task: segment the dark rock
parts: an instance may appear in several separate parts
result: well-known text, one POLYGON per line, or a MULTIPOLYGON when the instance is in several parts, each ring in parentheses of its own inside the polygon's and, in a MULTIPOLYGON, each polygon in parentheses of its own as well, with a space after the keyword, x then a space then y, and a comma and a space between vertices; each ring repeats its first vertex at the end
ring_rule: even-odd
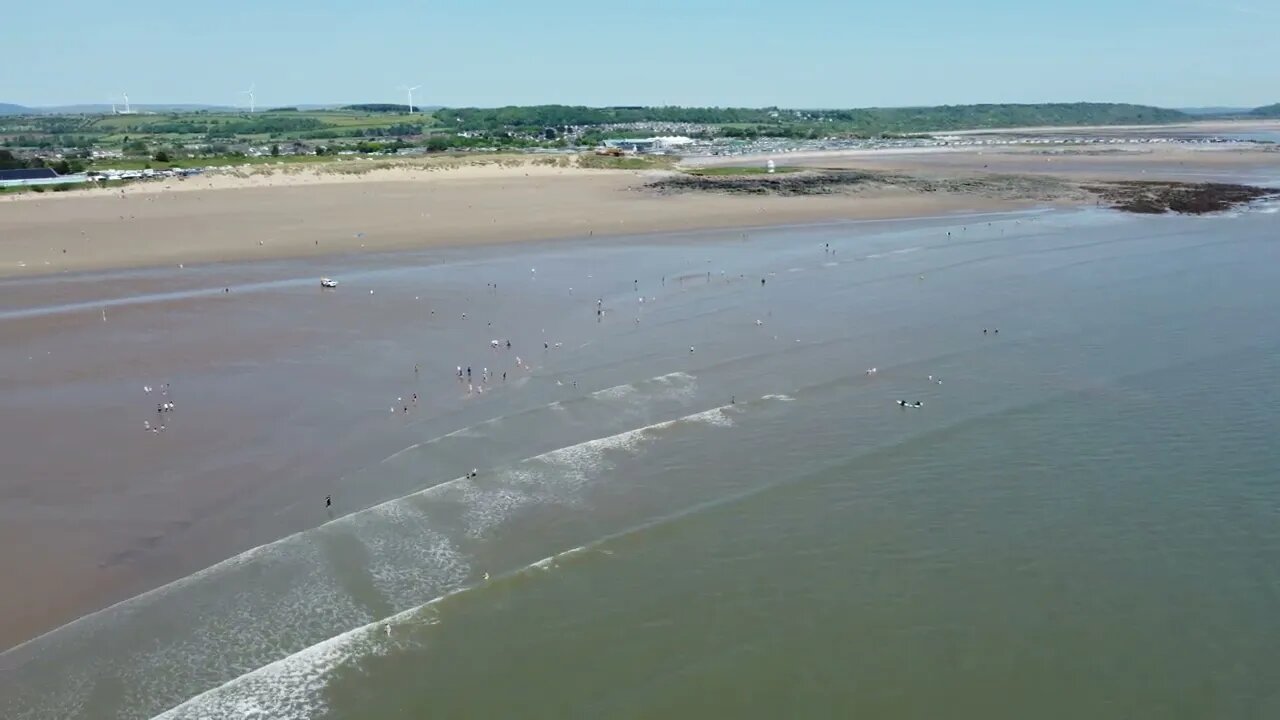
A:
POLYGON ((822 172, 713 176, 679 175, 649 183, 646 188, 664 194, 672 194, 690 192, 716 192, 732 194, 792 196, 834 194, 853 190, 859 186, 882 182, 883 176, 854 171, 826 171, 822 172))
POLYGON ((1165 181, 1124 181, 1084 187, 1115 209, 1127 212, 1146 214, 1162 214, 1168 212, 1184 214, 1202 214, 1225 211, 1261 199, 1280 196, 1276 190, 1247 185, 1218 183, 1189 183, 1165 181))

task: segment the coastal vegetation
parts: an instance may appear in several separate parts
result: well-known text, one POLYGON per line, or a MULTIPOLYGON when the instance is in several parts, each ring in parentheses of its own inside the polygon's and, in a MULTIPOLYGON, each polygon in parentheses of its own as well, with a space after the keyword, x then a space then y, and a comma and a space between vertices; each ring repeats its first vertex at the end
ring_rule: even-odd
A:
MULTIPOLYGON (((992 104, 902 108, 824 109, 540 105, 491 108, 438 108, 410 113, 406 104, 357 104, 331 109, 281 108, 259 112, 202 110, 158 113, 7 114, 0 116, 0 146, 23 158, 64 161, 81 169, 124 169, 156 163, 155 168, 205 165, 207 160, 300 162, 303 156, 468 152, 474 153, 595 148, 608 139, 672 135, 727 142, 775 138, 805 140, 920 137, 934 133, 1014 127, 1177 123, 1204 118, 1179 111, 1141 105, 1102 103, 1049 103, 1041 104, 992 104)), ((1280 117, 1280 104, 1253 110, 1255 117, 1280 117)), ((604 165, 645 167, 643 161, 594 160, 604 165)))

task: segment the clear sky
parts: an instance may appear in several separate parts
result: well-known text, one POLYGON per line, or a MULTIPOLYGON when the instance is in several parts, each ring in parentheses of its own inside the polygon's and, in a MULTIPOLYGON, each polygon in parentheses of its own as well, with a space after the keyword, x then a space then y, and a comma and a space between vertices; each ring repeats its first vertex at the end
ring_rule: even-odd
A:
POLYGON ((237 92, 255 84, 258 107, 304 103, 404 101, 399 86, 421 84, 416 102, 454 106, 553 103, 851 107, 989 102, 1122 101, 1169 106, 1250 106, 1280 102, 1280 3, 1275 0, 1093 0, 914 0, 640 0, 218 0, 10 0, 0 15, 0 102, 36 105, 108 102, 126 91, 134 103, 243 103, 237 92))

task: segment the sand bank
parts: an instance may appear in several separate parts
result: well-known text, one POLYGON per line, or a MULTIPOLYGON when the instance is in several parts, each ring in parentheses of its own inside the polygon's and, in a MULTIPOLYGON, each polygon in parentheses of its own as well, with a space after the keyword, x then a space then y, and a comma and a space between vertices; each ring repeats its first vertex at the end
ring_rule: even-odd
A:
POLYGON ((893 185, 821 196, 789 197, 710 194, 664 196, 645 187, 670 172, 586 169, 564 155, 266 166, 233 169, 189 179, 141 183, 123 188, 17 195, 0 200, 0 277, 112 268, 311 256, 534 240, 860 219, 922 216, 969 210, 999 210, 1046 204, 1093 203, 1092 197, 1068 185, 1101 180, 1151 180, 1273 183, 1280 177, 1280 151, 1252 146, 1171 145, 986 147, 921 151, 837 151, 689 160, 688 165, 763 165, 768 158, 792 166, 898 173, 928 179, 984 178, 996 173, 1063 180, 1056 192, 1037 182, 1032 193, 990 192, 989 183, 949 183, 945 192, 893 185))
POLYGON ((355 174, 307 171, 208 176, 181 182, 139 184, 124 189, 18 196, 0 203, 0 276, 154 265, 294 257, 531 240, 794 223, 842 219, 904 217, 960 211, 1006 209, 1015 204, 996 198, 886 190, 861 195, 799 198, 707 196, 663 197, 638 190, 658 175, 651 171, 610 171, 520 163, 494 164, 439 169, 400 167, 355 174))

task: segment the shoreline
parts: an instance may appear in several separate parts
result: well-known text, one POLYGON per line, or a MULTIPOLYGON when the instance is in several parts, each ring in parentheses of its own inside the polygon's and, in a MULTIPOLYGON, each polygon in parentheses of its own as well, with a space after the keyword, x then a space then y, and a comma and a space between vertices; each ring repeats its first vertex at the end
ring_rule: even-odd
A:
MULTIPOLYGON (((493 164, 426 172, 393 168, 350 177, 262 174, 248 187, 229 177, 215 188, 110 192, 0 204, 0 277, 49 279, 38 283, 11 282, 5 311, 95 300, 106 287, 161 294, 191 283, 215 289, 280 273, 258 260, 297 260, 293 274, 329 274, 344 282, 338 293, 260 293, 232 292, 222 301, 178 297, 110 313, 110 324, 98 320, 98 309, 5 318, 15 382, 6 399, 12 416, 24 419, 11 435, 15 478, 47 492, 76 490, 89 500, 83 515, 49 528, 67 564, 41 579, 20 554, 7 559, 7 575, 31 574, 0 632, 0 647, 30 639, 100 607, 155 587, 154 581, 217 563, 236 542, 268 542, 277 527, 301 527, 314 518, 290 504, 262 526, 236 524, 260 519, 252 507, 238 516, 220 515, 225 504, 262 501, 267 508, 281 496, 320 491, 309 480, 344 474, 342 464, 359 458, 349 448, 407 447, 421 437, 398 441, 405 429, 385 430, 386 405, 363 407, 369 397, 397 397, 403 390, 351 371, 387 361, 380 349, 395 333, 358 338, 365 322, 388 328, 418 327, 425 320, 416 293, 445 319, 488 303, 499 318, 497 299, 467 295, 489 276, 469 275, 461 262, 436 270, 384 254, 410 250, 490 247, 486 262, 500 263, 506 251, 495 246, 597 239, 583 246, 591 254, 618 236, 617 252, 629 252, 625 238, 672 233, 671 249, 683 244, 677 233, 918 219, 1048 208, 1094 207, 1095 200, 1063 196, 1062 187, 1080 187, 1069 175, 1016 175, 1048 189, 1042 197, 999 193, 1000 171, 981 171, 991 155, 962 155, 967 164, 906 168, 917 183, 934 177, 932 190, 888 184, 821 194, 736 194, 711 190, 665 194, 653 184, 690 176, 675 173, 493 164), (171 380, 181 389, 182 413, 161 447, 136 427, 151 407, 141 385, 171 380), (412 267, 431 281, 373 295, 356 275, 370 263, 386 268, 412 267), (343 361, 301 371, 282 368, 295 347, 320 347, 343 361), (121 524, 111 513, 133 485, 142 518, 121 524), (287 452, 244 457, 235 467, 218 464, 256 442, 270 441, 287 452), (342 437, 356 421, 363 424, 350 446, 310 446, 300 427, 316 437, 342 437), (52 263, 18 270, 9 263, 15 252, 43 250, 52 263), (143 279, 56 274, 157 267, 143 279), (175 477, 201 478, 173 489, 154 484, 162 460, 175 477), (85 438, 79 453, 57 453, 67 437, 85 438), (315 413, 301 423, 278 423, 298 407, 315 413), (110 467, 120 488, 103 486, 98 471, 110 467), (297 317, 310 317, 311 335, 298 334, 297 317), (298 373, 316 373, 306 386, 294 385, 298 373), (281 476, 261 490, 254 483, 275 473, 281 476), (938 177, 972 189, 952 192, 938 177), (191 265, 189 278, 176 264, 191 265)), ((435 348, 479 345, 503 334, 478 327, 432 344, 392 360, 405 369, 427 356, 447 377, 460 357, 443 357, 435 348)), ((1148 177, 1109 158, 1083 157, 1088 175, 1148 177)), ((440 436, 467 414, 457 397, 423 397, 441 403, 440 436)), ((539 342, 530 328, 555 328, 555 313, 545 313, 536 324, 508 329, 524 347, 539 342)), ((16 549, 35 536, 16 506, 7 537, 16 549)), ((60 501, 79 510, 81 495, 74 496, 60 501)), ((531 292, 521 302, 550 302, 531 292)), ((424 362, 425 377, 441 374, 424 362)))
POLYGON ((216 262, 340 257, 362 253, 747 227, 765 227, 846 220, 906 218, 970 211, 997 211, 1026 208, 1032 203, 957 193, 925 194, 905 189, 885 188, 856 196, 746 197, 706 194, 672 197, 648 191, 648 183, 673 176, 670 172, 517 166, 482 166, 431 172, 408 169, 378 170, 360 176, 309 174, 260 176, 245 183, 243 179, 217 178, 210 187, 166 188, 158 184, 120 191, 85 191, 63 197, 41 195, 0 205, 0 277, 28 277, 68 272, 204 264, 216 262))
POLYGON ((329 258, 337 265, 351 254, 536 241, 863 220, 904 219, 964 212, 993 212, 1040 207, 1094 206, 1100 197, 1099 184, 1142 181, 1271 185, 1280 183, 1280 152, 1265 148, 1142 147, 1101 153, 1091 148, 942 148, 919 150, 849 150, 690 159, 676 169, 603 169, 582 167, 570 156, 496 156, 241 167, 181 180, 140 183, 123 187, 11 195, 0 202, 0 278, 236 261, 329 258), (875 178, 870 183, 832 183, 823 191, 789 192, 796 175, 743 174, 735 189, 732 176, 697 178, 678 169, 761 164, 770 158, 812 175, 862 173, 875 178), (679 185, 689 191, 666 192, 679 185))

